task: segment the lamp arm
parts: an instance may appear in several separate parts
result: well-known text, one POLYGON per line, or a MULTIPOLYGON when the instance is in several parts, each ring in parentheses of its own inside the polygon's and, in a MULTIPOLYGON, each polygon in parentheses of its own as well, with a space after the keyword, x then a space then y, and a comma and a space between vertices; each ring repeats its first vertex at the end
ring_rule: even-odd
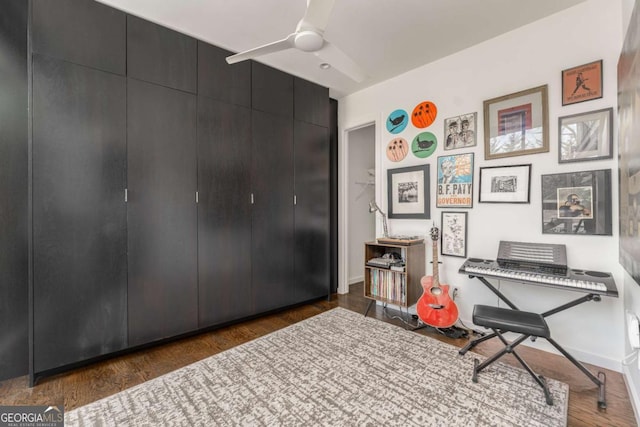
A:
POLYGON ((386 238, 390 237, 389 236, 388 231, 387 218, 386 214, 381 211, 379 211, 382 216, 383 222, 383 236, 386 238))

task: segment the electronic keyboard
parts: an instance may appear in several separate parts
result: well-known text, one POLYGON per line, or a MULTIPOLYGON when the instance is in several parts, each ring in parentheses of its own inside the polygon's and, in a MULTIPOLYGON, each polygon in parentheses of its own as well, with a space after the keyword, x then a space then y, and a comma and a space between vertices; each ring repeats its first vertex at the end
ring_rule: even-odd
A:
POLYGON ((503 268, 495 261, 469 257, 459 269, 459 273, 466 274, 472 277, 481 277, 506 280, 528 284, 546 286, 588 293, 617 297, 618 293, 614 279, 610 273, 572 269, 568 268, 566 274, 554 274, 541 271, 537 272, 530 269, 522 270, 503 268))

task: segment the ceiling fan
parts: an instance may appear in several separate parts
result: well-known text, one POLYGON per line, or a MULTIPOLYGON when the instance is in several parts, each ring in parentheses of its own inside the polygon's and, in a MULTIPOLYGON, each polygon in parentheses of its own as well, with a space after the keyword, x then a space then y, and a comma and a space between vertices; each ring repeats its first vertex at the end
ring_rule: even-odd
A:
POLYGON ((330 66, 357 82, 361 82, 367 77, 363 70, 350 58, 339 49, 324 39, 323 35, 331 13, 335 0, 307 0, 307 8, 305 14, 297 25, 295 32, 283 39, 239 53, 230 56, 226 58, 227 63, 232 64, 267 54, 293 48, 306 52, 312 53, 330 66))

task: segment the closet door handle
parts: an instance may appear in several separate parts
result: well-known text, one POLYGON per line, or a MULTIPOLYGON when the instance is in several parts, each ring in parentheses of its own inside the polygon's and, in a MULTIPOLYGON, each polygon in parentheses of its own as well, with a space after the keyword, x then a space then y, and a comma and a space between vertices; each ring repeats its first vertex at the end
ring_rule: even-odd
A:
POLYGON ((252 192, 250 195, 250 201, 251 205, 254 205, 255 201, 254 200, 254 195, 252 192))
POLYGON ((124 202, 127 203, 128 201, 128 190, 126 187, 124 190, 124 202))

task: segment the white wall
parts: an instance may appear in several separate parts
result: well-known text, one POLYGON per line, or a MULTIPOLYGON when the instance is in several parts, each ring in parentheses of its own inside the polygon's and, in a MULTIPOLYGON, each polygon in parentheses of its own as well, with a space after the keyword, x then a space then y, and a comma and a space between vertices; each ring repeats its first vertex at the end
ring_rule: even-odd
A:
MULTIPOLYGON (((640 420, 640 368, 637 351, 631 349, 627 340, 625 340, 625 344, 624 351, 626 358, 629 363, 625 365, 623 370, 636 412, 636 418, 640 420)), ((625 310, 640 316, 640 286, 633 280, 629 274, 625 271, 623 275, 624 291, 624 302, 625 310)), ((622 22, 623 34, 626 34, 629 23, 635 2, 635 0, 622 0, 622 22)), ((636 26, 640 25, 640 22, 635 22, 636 26)))
POLYGON ((371 125, 350 131, 348 138, 348 172, 349 176, 347 181, 348 189, 348 251, 347 256, 349 261, 348 282, 350 284, 362 281, 364 277, 364 242, 375 240, 375 232, 376 214, 369 213, 369 202, 375 197, 375 186, 369 186, 362 184, 371 179, 367 171, 375 168, 375 126, 371 125))
MULTIPOLYGON (((617 146, 614 152, 614 159, 558 165, 557 117, 617 106, 616 68, 622 42, 621 3, 608 0, 589 0, 582 4, 341 99, 339 123, 354 123, 361 117, 374 117, 382 130, 388 114, 399 107, 409 111, 420 102, 428 99, 438 106, 436 123, 425 129, 438 136, 439 147, 430 158, 419 159, 410 154, 403 162, 393 163, 381 155, 392 136, 383 130, 376 134, 376 155, 380 162, 377 180, 381 195, 386 194, 386 169, 430 163, 433 194, 436 180, 436 156, 469 152, 475 153, 474 207, 468 210, 468 256, 495 259, 500 240, 567 244, 568 266, 613 272, 622 298, 605 298, 600 302, 589 302, 548 318, 553 337, 580 360, 620 371, 625 339, 623 295, 625 282, 622 269, 618 262, 618 223, 617 146), (614 225, 613 236, 583 236, 551 235, 541 233, 541 174, 611 168, 614 177, 612 190, 614 225), (546 84, 549 90, 549 127, 550 149, 548 153, 485 161, 483 147, 483 100, 546 84), (478 167, 532 163, 531 204, 478 204, 478 167), (561 101, 561 70, 600 59, 604 60, 603 98, 563 107, 561 101), (470 150, 444 151, 441 146, 444 135, 443 118, 478 111, 478 145, 470 150)), ((460 288, 460 297, 456 300, 464 323, 470 320, 473 305, 479 303, 498 304, 497 298, 478 281, 457 273, 462 258, 442 257, 441 282, 460 288)), ((578 297, 578 293, 512 283, 505 281, 497 284, 522 310, 543 311, 578 297)), ((390 226, 396 234, 426 234, 432 222, 424 220, 392 220, 390 226)), ((400 136, 410 141, 419 131, 410 125, 400 136)), ((431 201, 432 218, 439 223, 442 209, 436 209, 433 195, 431 201)), ((555 351, 543 340, 538 340, 533 346, 555 351)), ((386 210, 386 196, 378 199, 386 210)))

